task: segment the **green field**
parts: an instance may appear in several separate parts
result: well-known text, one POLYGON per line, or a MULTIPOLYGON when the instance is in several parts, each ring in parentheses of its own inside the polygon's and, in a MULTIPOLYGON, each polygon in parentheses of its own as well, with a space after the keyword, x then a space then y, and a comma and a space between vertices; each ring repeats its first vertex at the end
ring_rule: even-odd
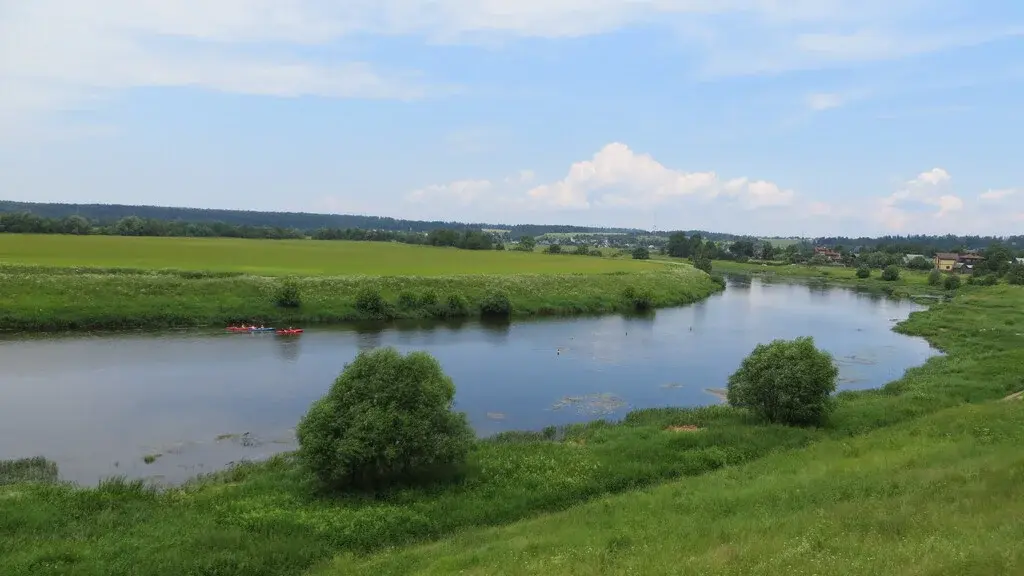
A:
POLYGON ((295 241, 35 235, 0 234, 0 331, 37 331, 222 326, 238 322, 291 325, 399 318, 465 318, 479 316, 486 297, 500 292, 510 299, 512 316, 555 315, 625 312, 637 307, 623 292, 633 288, 650 307, 685 305, 701 299, 722 288, 712 278, 693 268, 622 259, 496 251, 475 251, 387 243, 332 241, 295 241), (285 275, 293 276, 301 292, 300 308, 277 307, 274 297, 285 275), (382 297, 384 309, 359 309, 356 297, 369 291, 382 297))
POLYGON ((510 434, 479 442, 472 453, 468 476, 462 483, 444 488, 404 490, 378 500, 313 497, 306 476, 286 457, 240 467, 179 489, 157 492, 132 483, 110 482, 94 490, 19 481, 33 472, 29 465, 0 464, 0 553, 7 575, 162 575, 509 574, 953 574, 980 575, 1020 573, 1024 561, 1021 484, 1024 474, 1024 412, 1020 403, 998 401, 1024 388, 1019 369, 1024 360, 1024 288, 1005 286, 964 288, 953 300, 913 314, 897 330, 926 337, 946 352, 879 390, 842 393, 828 425, 818 429, 761 425, 731 407, 644 410, 631 413, 623 423, 573 426, 558 440, 536 433, 510 434), (672 429, 689 424, 697 431, 672 429))
POLYGON ((649 269, 649 264, 627 259, 608 259, 562 255, 556 258, 514 251, 477 251, 409 245, 398 243, 296 240, 259 240, 216 238, 177 238, 0 234, 0 264, 11 264, 68 267, 195 270, 270 275, 330 276, 358 274, 363 275, 437 276, 461 274, 548 274, 625 272, 649 269))

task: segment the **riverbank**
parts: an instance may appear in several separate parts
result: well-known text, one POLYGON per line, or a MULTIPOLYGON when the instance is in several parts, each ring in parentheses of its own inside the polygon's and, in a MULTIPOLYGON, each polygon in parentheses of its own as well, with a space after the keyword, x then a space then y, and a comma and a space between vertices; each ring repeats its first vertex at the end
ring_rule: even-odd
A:
MULTIPOLYGON (((240 467, 174 490, 154 491, 137 483, 109 482, 95 489, 21 482, 13 471, 0 488, 0 554, 13 575, 59 573, 73 567, 77 574, 129 574, 141 570, 153 575, 212 572, 223 574, 302 574, 319 567, 325 573, 411 573, 429 568, 437 574, 462 569, 484 573, 572 573, 576 566, 555 563, 560 544, 589 537, 581 529, 567 530, 566 521, 585 517, 599 541, 585 543, 606 551, 607 571, 618 572, 647 558, 636 546, 649 544, 663 563, 641 573, 665 573, 693 557, 719 561, 726 572, 741 573, 749 548, 719 554, 705 543, 753 542, 763 528, 768 499, 800 493, 806 496, 784 499, 789 512, 812 523, 822 502, 881 513, 893 508, 884 489, 896 462, 885 459, 892 452, 921 456, 912 462, 922 473, 905 472, 907 492, 929 493, 928 478, 938 477, 937 465, 955 477, 959 452, 994 438, 999 451, 978 452, 981 464, 1006 456, 1003 433, 1018 425, 1005 410, 961 406, 1003 398, 1021 388, 1016 369, 1024 359, 1024 289, 1008 286, 965 289, 953 300, 913 314, 897 330, 924 337, 945 352, 880 390, 840 393, 836 411, 825 429, 804 429, 759 425, 730 407, 633 411, 620 425, 601 422, 533 433, 510 433, 477 443, 463 483, 431 490, 407 490, 378 501, 359 499, 324 500, 312 496, 305 477, 286 456, 240 467), (600 497, 669 481, 653 492, 627 494, 501 531, 477 530, 560 510, 600 497), (698 527, 714 521, 721 528, 672 556, 683 521, 698 527), (539 543, 527 552, 537 563, 524 564, 507 556, 521 537, 539 543), (466 535, 437 545, 384 553, 379 549, 446 537, 455 533, 466 535), (640 542, 623 534, 645 522, 654 530, 640 542), (835 480, 863 466, 851 482, 835 480), (763 473, 779 463, 786 464, 774 475, 763 473), (707 479, 673 479, 712 473, 707 479), (957 442, 944 440, 948 428, 957 442), (665 494, 658 501, 643 494, 665 494)), ((852 542, 853 550, 883 559, 879 548, 901 549, 885 540, 852 542)), ((795 543, 781 538, 765 539, 764 558, 781 558, 795 543)), ((964 510, 987 515, 974 521, 986 527, 999 521, 999 505, 964 510)), ((843 530, 837 525, 821 537, 824 548, 839 545, 843 530)), ((942 499, 922 500, 922 515, 949 508, 942 499)), ((867 527, 873 520, 848 514, 837 519, 867 527)), ((993 534, 981 534, 968 541, 978 551, 993 534)), ((950 499, 958 497, 959 483, 944 486, 950 499)), ((26 466, 7 468, 27 475, 26 466)))
MULTIPOLYGON (((385 276, 359 275, 290 277, 297 287, 301 304, 297 307, 280 307, 275 300, 285 280, 277 277, 228 272, 109 268, 103 269, 2 265, 0 269, 0 331, 41 331, 143 329, 207 326, 221 327, 241 322, 280 326, 320 324, 384 318, 414 319, 434 317, 451 318, 481 316, 489 297, 500 293, 508 298, 510 317, 628 312, 641 308, 677 306, 696 302, 723 288, 721 283, 693 267, 669 266, 636 266, 635 270, 598 273, 524 273, 415 276, 407 275, 385 276)), ((585 260, 589 257, 525 256, 530 259, 567 262, 566 269, 572 269, 570 260, 585 260)))

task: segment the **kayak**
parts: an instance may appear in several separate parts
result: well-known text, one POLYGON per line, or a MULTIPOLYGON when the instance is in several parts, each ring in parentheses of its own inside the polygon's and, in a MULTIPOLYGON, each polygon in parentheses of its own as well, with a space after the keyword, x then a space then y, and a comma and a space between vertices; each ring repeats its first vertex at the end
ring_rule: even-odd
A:
POLYGON ((280 329, 275 331, 277 335, 295 335, 303 333, 303 329, 280 329))
POLYGON ((257 332, 271 332, 276 330, 272 327, 266 328, 240 327, 227 327, 226 330, 230 332, 238 332, 242 333, 257 332))

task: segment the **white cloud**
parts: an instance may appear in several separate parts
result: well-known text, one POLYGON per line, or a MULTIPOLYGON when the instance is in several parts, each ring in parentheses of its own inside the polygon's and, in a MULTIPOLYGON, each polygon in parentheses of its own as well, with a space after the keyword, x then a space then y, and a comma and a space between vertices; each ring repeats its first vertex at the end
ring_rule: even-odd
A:
POLYGON ((1017 206, 1008 204, 996 214, 983 203, 1020 198, 1013 189, 991 190, 977 196, 978 201, 969 203, 951 190, 952 176, 943 168, 934 168, 916 175, 892 193, 843 202, 829 202, 785 188, 773 182, 742 177, 723 179, 714 172, 687 172, 666 167, 648 154, 638 154, 622 143, 611 143, 602 148, 591 159, 573 163, 563 179, 530 187, 534 174, 528 171, 499 180, 466 180, 422 188, 407 195, 408 204, 416 209, 409 217, 471 220, 498 223, 519 223, 523 222, 629 226, 649 228, 658 223, 664 228, 693 228, 754 234, 847 235, 900 233, 970 233, 1013 234, 1024 220, 1024 196, 1017 206))
POLYGON ((796 193, 769 181, 741 177, 723 180, 714 172, 687 172, 668 168, 647 154, 638 154, 622 143, 612 143, 602 147, 591 159, 573 163, 563 179, 530 187, 536 176, 532 171, 525 170, 496 182, 488 180, 464 180, 422 188, 407 194, 406 199, 421 217, 451 217, 456 210, 470 220, 513 221, 534 221, 538 218, 559 222, 600 220, 613 213, 617 219, 649 218, 651 211, 679 212, 700 211, 687 216, 696 226, 709 211, 733 214, 751 214, 741 218, 778 218, 778 212, 765 209, 791 207, 784 211, 793 222, 812 215, 809 209, 793 208, 797 200, 796 193))
POLYGON ((979 199, 983 201, 998 202, 1006 199, 1016 194, 1016 189, 992 189, 994 190, 989 190, 979 195, 979 199))
POLYGON ((612 143, 601 149, 591 159, 573 164, 564 178, 555 183, 538 186, 528 191, 529 198, 539 204, 553 208, 585 209, 591 207, 630 207, 641 208, 659 205, 676 198, 689 196, 704 200, 720 197, 737 200, 745 209, 789 204, 793 198, 793 191, 781 189, 773 183, 740 178, 723 181, 713 172, 685 172, 667 168, 646 154, 637 154, 623 143, 612 143))
POLYGON ((832 93, 811 93, 806 98, 806 105, 812 110, 817 111, 821 111, 841 107, 845 102, 843 95, 832 93))

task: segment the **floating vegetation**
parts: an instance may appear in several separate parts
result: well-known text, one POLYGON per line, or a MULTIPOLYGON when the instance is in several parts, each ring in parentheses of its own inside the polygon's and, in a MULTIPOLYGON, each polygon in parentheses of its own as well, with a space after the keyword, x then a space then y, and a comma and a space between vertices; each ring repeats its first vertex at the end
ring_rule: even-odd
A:
POLYGON ((567 396, 557 402, 552 406, 551 410, 558 410, 568 407, 575 407, 580 414, 601 416, 613 413, 626 405, 625 401, 621 398, 610 393, 600 393, 598 394, 589 394, 581 396, 567 396))
POLYGON ((487 412, 486 415, 488 419, 495 420, 505 420, 506 416, 504 413, 498 412, 487 412))
POLYGON ((36 457, 10 460, 0 460, 0 486, 26 482, 39 482, 50 483, 55 482, 60 478, 57 464, 40 456, 36 457))
POLYGON ((665 384, 661 385, 661 388, 666 389, 678 389, 683 388, 686 386, 684 384, 678 383, 667 383, 669 384, 665 384))
POLYGON ((152 454, 148 454, 143 457, 143 461, 147 464, 151 464, 155 462, 159 458, 164 455, 161 453, 156 453, 152 454))
POLYGON ((238 434, 221 434, 216 437, 216 441, 230 440, 244 447, 258 447, 264 445, 265 441, 253 435, 249 432, 238 434))

